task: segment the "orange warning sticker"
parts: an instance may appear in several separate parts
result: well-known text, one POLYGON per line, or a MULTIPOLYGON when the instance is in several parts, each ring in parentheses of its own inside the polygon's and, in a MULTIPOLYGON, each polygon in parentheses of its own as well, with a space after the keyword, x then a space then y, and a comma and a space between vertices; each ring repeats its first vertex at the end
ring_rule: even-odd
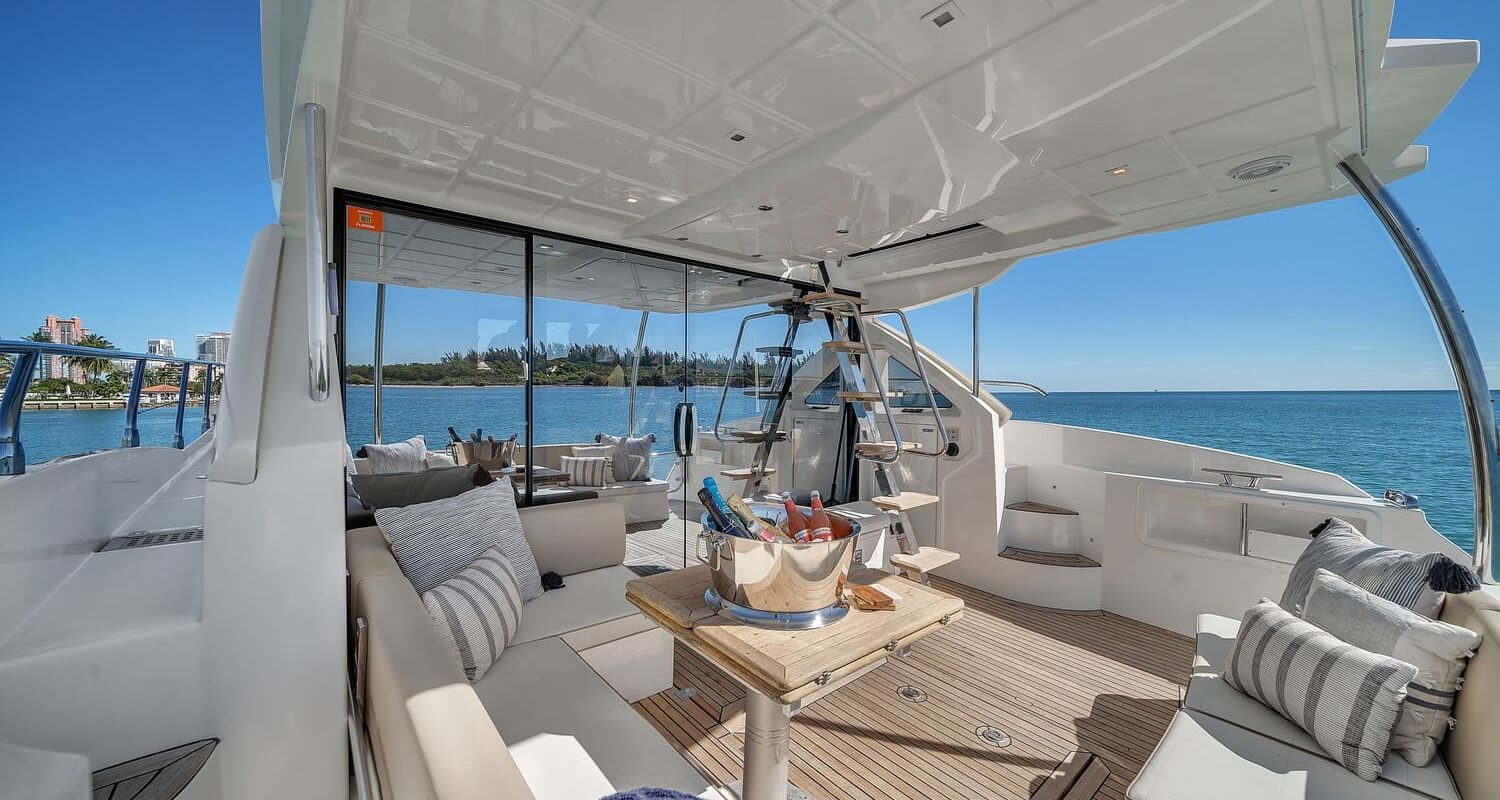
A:
POLYGON ((382 211, 353 206, 348 206, 347 211, 347 227, 353 229, 381 232, 383 231, 383 215, 382 211))

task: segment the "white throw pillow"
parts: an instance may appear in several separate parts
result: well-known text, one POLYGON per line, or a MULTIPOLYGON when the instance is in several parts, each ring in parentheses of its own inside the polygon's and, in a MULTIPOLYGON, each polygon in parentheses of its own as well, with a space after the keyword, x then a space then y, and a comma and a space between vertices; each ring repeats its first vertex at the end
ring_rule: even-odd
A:
POLYGON ((1302 608, 1302 618, 1352 645, 1414 665, 1419 671, 1409 685, 1401 716, 1391 738, 1391 748, 1416 767, 1429 764, 1446 734, 1462 675, 1484 637, 1463 627, 1435 621, 1371 593, 1325 569, 1317 569, 1302 608))
POLYGON ((512 640, 519 626, 524 601, 521 595, 515 570, 497 546, 487 550, 465 569, 422 595, 421 599, 470 683, 480 679, 512 640))
POLYGON ((1266 598, 1246 612, 1222 674, 1228 685, 1266 705, 1308 732, 1331 758, 1367 782, 1377 778, 1389 752, 1391 736, 1399 718, 1407 684, 1416 676, 1417 667, 1393 658, 1361 649, 1288 613, 1266 598))
POLYGON ((600 433, 596 438, 601 445, 608 445, 614 448, 612 464, 614 476, 618 481, 645 481, 650 479, 652 446, 656 437, 649 435, 642 437, 623 437, 600 433))
POLYGON ((561 470, 568 473, 570 485, 576 486, 599 487, 605 486, 609 469, 609 459, 602 456, 579 457, 569 456, 561 456, 561 470))
POLYGON ((402 571, 419 594, 427 592, 465 569, 488 548, 498 546, 515 571, 524 601, 542 595, 543 589, 536 562, 522 529, 510 479, 501 476, 495 482, 448 498, 397 508, 376 509, 375 517, 402 571))
POLYGON ((402 442, 391 444, 367 444, 362 448, 372 473, 378 474, 402 472, 416 472, 425 469, 424 461, 427 454, 427 450, 424 436, 418 435, 402 442))
POLYGON ((429 470, 447 468, 458 466, 454 458, 446 453, 438 452, 430 452, 425 455, 424 462, 425 468, 429 470))
POLYGON ((616 483, 613 467, 613 460, 616 449, 613 445, 586 445, 582 446, 573 446, 570 454, 574 457, 586 458, 591 457, 601 457, 606 458, 605 483, 616 483))

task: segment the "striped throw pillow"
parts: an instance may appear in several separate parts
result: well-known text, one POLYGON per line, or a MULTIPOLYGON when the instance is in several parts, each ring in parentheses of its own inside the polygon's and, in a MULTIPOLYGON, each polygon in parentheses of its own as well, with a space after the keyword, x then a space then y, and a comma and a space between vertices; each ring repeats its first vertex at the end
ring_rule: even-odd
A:
POLYGON ((1374 594, 1430 618, 1435 618, 1440 614, 1445 592, 1463 593, 1477 590, 1480 582, 1472 570, 1439 553, 1418 554, 1378 545, 1366 538, 1347 521, 1330 517, 1311 531, 1312 540, 1293 566, 1281 600, 1281 607, 1299 614, 1317 569, 1325 569, 1374 594))
POLYGON ((515 571, 498 547, 492 547, 461 572, 422 595, 422 600, 468 680, 478 681, 498 658, 514 636, 519 626, 523 603, 515 571))
POLYGON ((1223 673, 1227 684, 1266 705, 1308 732, 1328 755, 1365 781, 1375 781, 1387 756, 1393 730, 1399 720, 1407 684, 1417 675, 1416 667, 1393 658, 1369 652, 1343 642, 1331 634, 1288 613, 1266 598, 1246 613, 1223 673))
POLYGON ((587 486, 600 487, 605 485, 610 468, 610 459, 600 456, 579 457, 571 456, 561 456, 561 470, 569 474, 569 484, 576 486, 587 486))
POLYGON ((1349 644, 1414 665, 1419 672, 1409 685, 1401 716, 1393 732, 1391 748, 1413 765, 1424 766, 1433 760, 1438 746, 1446 736, 1463 674, 1484 637, 1465 628, 1430 619, 1370 593, 1325 570, 1318 569, 1303 607, 1303 618, 1349 644))
POLYGON ((402 571, 419 594, 425 593, 460 572, 489 548, 497 546, 516 571, 523 599, 531 600, 543 593, 539 570, 521 525, 511 481, 503 477, 488 485, 478 487, 452 497, 396 508, 376 509, 375 517, 402 571))
POLYGON ((424 436, 418 435, 402 442, 391 444, 366 444, 361 449, 361 453, 366 459, 372 473, 378 474, 422 471, 425 467, 424 459, 427 453, 424 436))

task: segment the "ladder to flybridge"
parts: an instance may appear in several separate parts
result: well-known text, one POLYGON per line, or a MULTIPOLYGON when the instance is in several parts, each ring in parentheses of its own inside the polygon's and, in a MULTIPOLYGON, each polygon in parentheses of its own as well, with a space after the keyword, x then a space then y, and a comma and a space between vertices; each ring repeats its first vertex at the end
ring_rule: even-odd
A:
POLYGON ((857 424, 858 440, 852 444, 853 457, 871 463, 878 492, 869 501, 888 517, 892 535, 900 551, 890 561, 912 577, 925 581, 927 571, 957 558, 956 554, 917 545, 908 511, 940 502, 938 495, 902 490, 894 469, 904 456, 936 458, 950 454, 951 444, 907 318, 900 309, 867 310, 865 298, 826 290, 771 303, 771 310, 747 316, 742 320, 713 431, 718 440, 758 444, 749 467, 722 472, 726 478, 744 480, 743 494, 748 497, 763 496, 765 479, 776 471, 769 461, 773 446, 788 439, 781 422, 789 400, 799 351, 793 347, 799 328, 818 314, 826 320, 830 337, 823 347, 836 357, 842 384, 836 396, 850 409, 857 424), (862 334, 861 320, 883 315, 897 315, 930 411, 940 438, 938 449, 930 450, 903 440, 890 402, 904 393, 890 389, 882 378, 874 354, 884 348, 862 334), (725 432, 722 428, 723 410, 748 323, 776 315, 788 316, 787 332, 782 345, 756 349, 777 362, 769 388, 751 387, 745 394, 769 401, 762 413, 759 430, 725 432))

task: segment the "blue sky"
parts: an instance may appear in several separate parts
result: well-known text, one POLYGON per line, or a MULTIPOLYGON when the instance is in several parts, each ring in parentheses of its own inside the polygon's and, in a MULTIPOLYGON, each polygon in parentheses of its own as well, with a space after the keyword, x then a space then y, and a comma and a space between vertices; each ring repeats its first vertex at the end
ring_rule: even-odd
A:
MULTIPOLYGON (((230 327, 246 251, 256 230, 274 219, 266 162, 259 65, 258 10, 255 3, 20 3, 0 7, 0 74, 6 89, 0 141, 8 155, 0 201, 1 338, 23 336, 48 313, 82 316, 88 325, 127 349, 144 349, 146 337, 174 337, 181 351, 197 332, 230 327)), ((984 377, 1030 380, 1053 390, 1443 388, 1453 385, 1446 358, 1403 262, 1361 202, 1353 198, 1188 230, 1121 241, 1025 261, 983 292, 982 357, 984 377)), ((1449 109, 1419 141, 1432 147, 1429 168, 1394 188, 1421 226, 1463 302, 1493 383, 1500 383, 1500 224, 1500 183, 1482 164, 1500 133, 1500 71, 1483 63, 1449 109)), ((1500 40, 1500 9, 1482 0, 1438 3, 1406 0, 1398 5, 1394 36, 1500 40)), ((452 341, 413 340, 408 353, 392 345, 392 360, 472 346, 474 319, 506 315, 481 307, 455 315, 451 301, 436 294, 411 299, 406 313, 391 316, 388 341, 430 325, 436 313, 458 322, 452 341)), ((970 356, 967 297, 913 313, 918 336, 966 369, 970 356)), ((599 335, 629 343, 635 314, 602 314, 599 335)))

